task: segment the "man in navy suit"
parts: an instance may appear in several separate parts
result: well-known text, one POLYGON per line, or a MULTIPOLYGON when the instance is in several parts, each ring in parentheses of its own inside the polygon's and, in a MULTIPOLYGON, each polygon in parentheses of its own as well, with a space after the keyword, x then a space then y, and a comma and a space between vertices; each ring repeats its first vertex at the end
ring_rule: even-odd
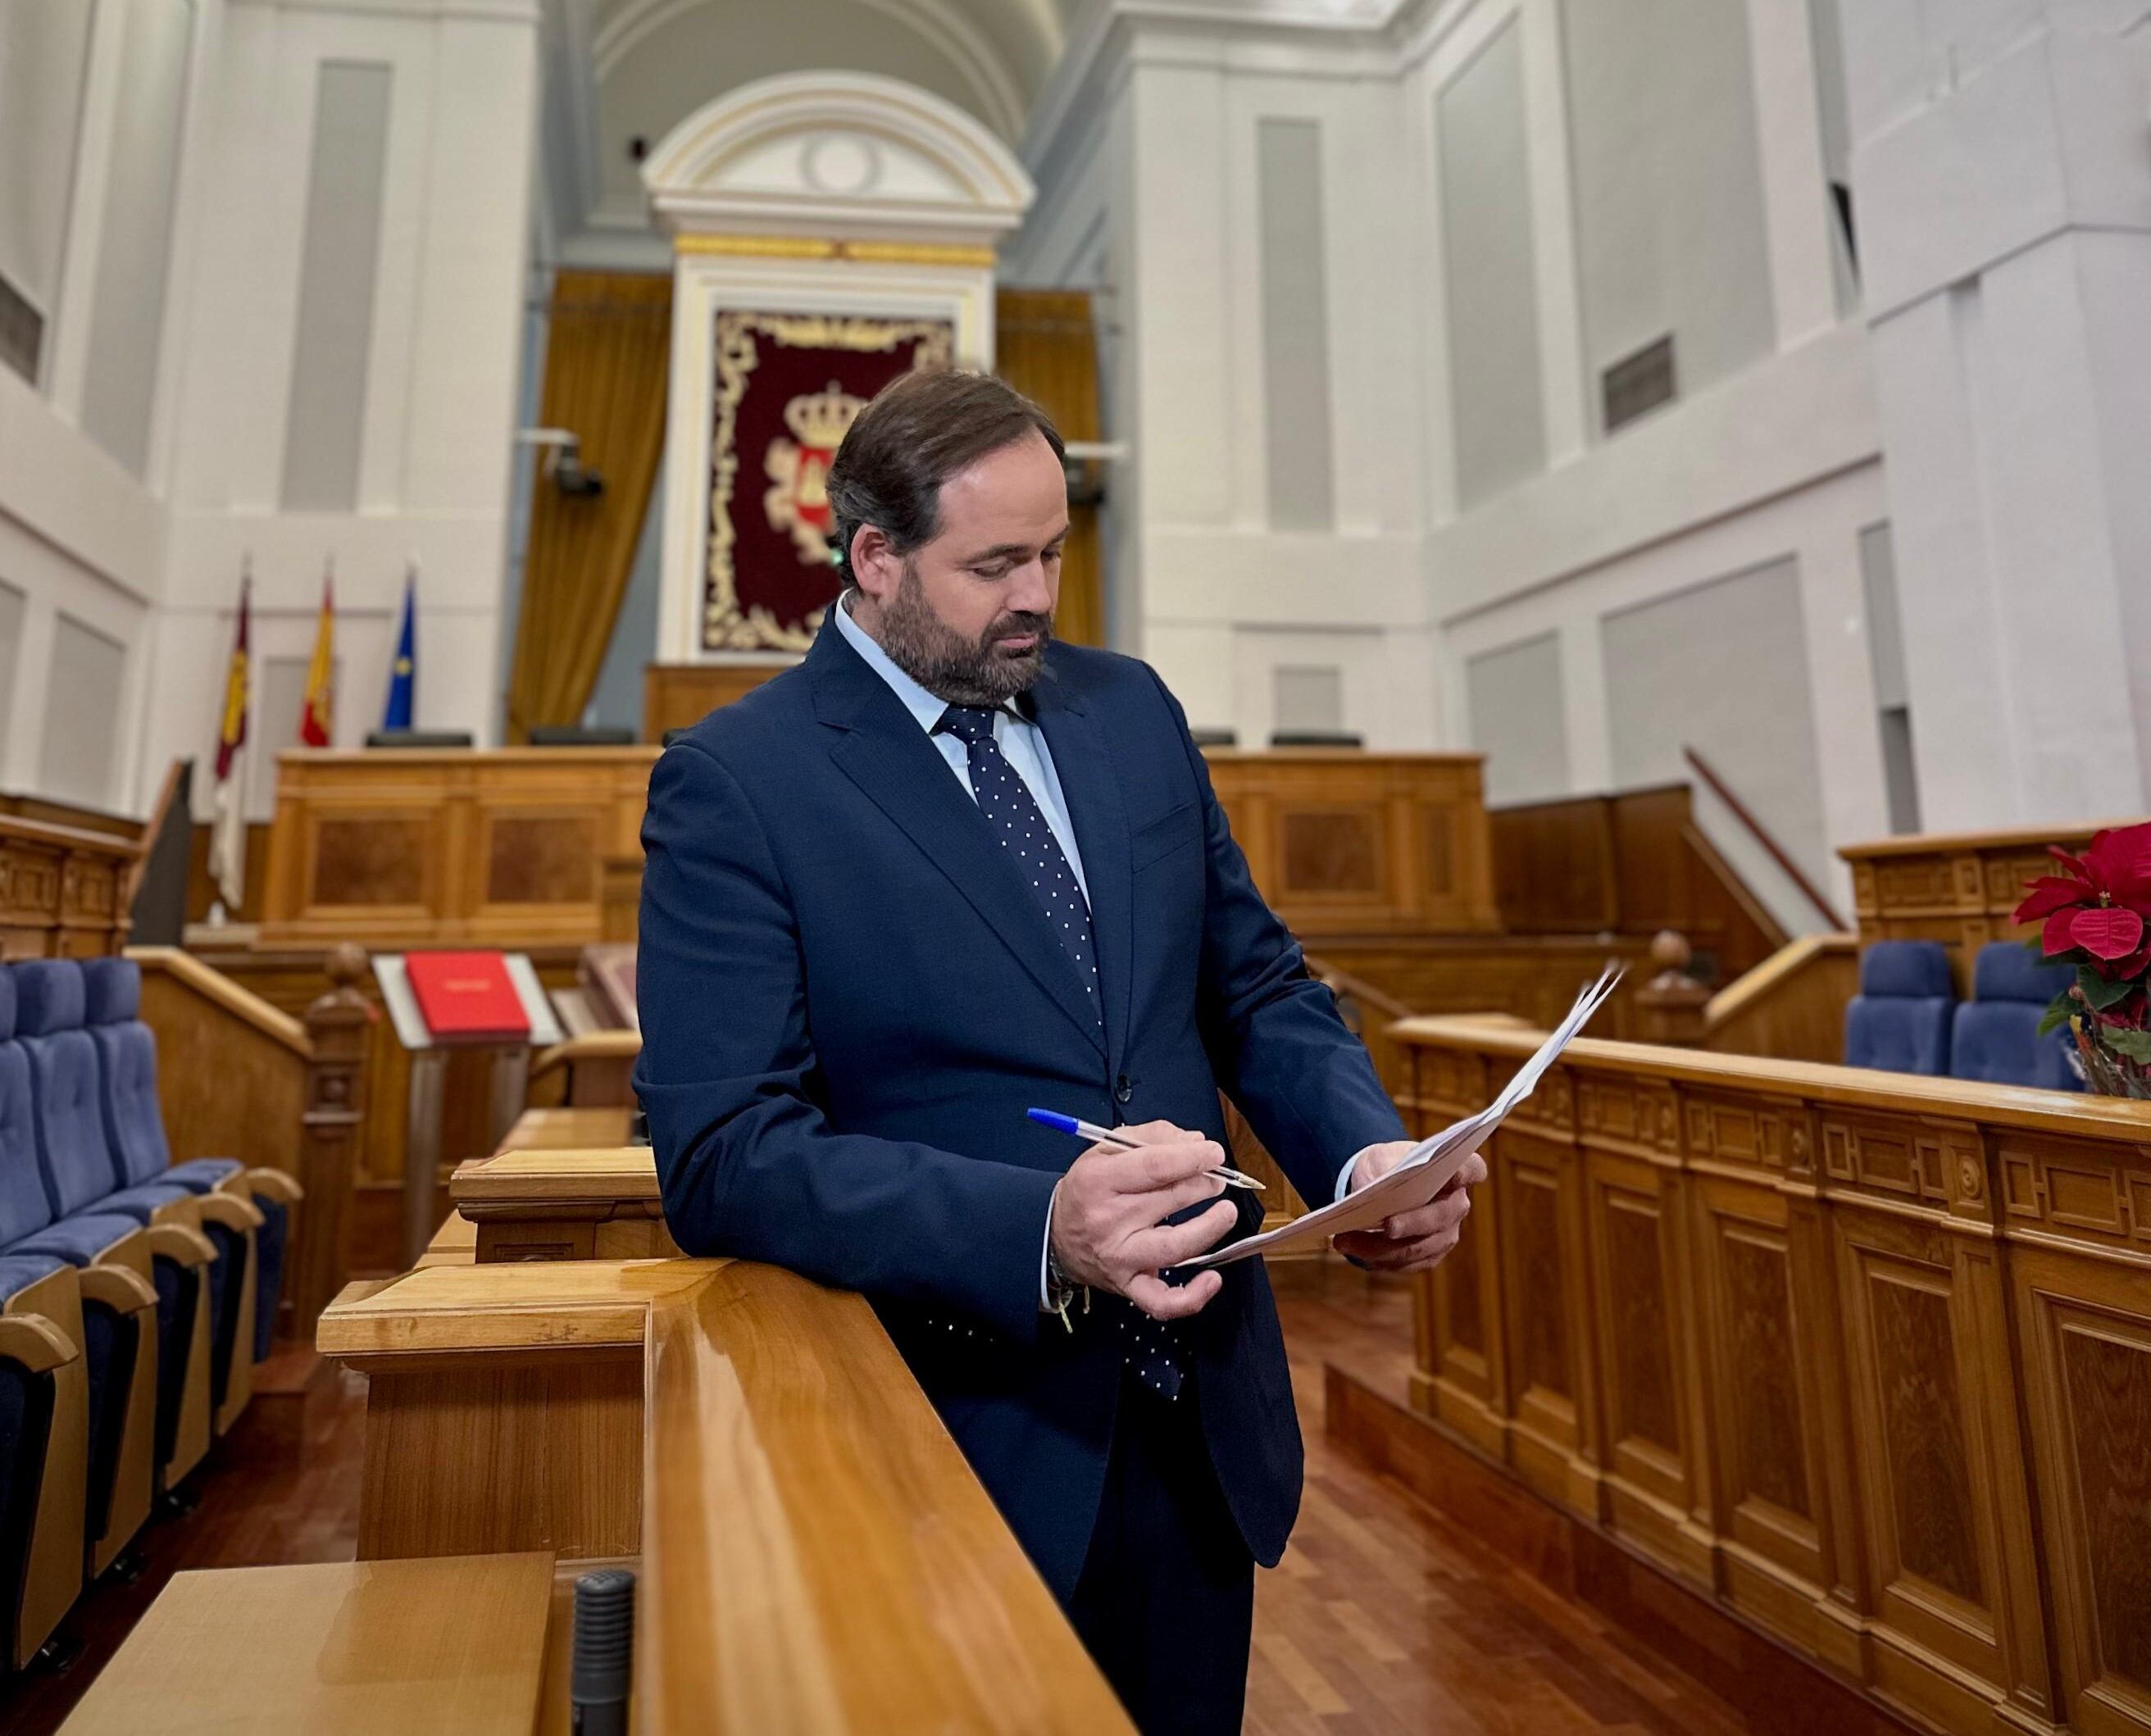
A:
MULTIPOLYGON (((1207 1173, 1224 1160, 1222 1088, 1307 1198, 1324 1201, 1387 1171, 1410 1147, 1364 1051, 1253 886, 1176 701, 1142 662, 1050 640, 1067 515, 1060 438, 1039 408, 989 377, 948 372, 906 376, 858 417, 828 477, 843 595, 802 664, 701 721, 662 754, 650 788, 638 970, 644 1049, 637 1068, 672 1234, 687 1253, 758 1258, 864 1293, 1140 1728, 1152 1732, 1237 1731, 1244 1696, 1255 1561, 1277 1562, 1298 1507, 1303 1453, 1275 1307, 1259 1260, 1178 1279, 1177 1263, 1259 1223, 1261 1206, 1207 1173), (1125 1128, 1141 1149, 1087 1148, 1025 1118, 1032 1104, 1125 1128)), ((1339 1246, 1369 1267, 1428 1267, 1455 1245, 1469 1201, 1463 1187, 1339 1246)))

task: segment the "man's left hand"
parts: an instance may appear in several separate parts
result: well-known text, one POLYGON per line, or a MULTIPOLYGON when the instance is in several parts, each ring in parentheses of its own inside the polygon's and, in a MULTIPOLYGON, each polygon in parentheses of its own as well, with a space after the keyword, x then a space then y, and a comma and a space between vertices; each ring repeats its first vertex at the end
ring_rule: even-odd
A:
MULTIPOLYGON (((1379 1271, 1404 1273, 1430 1269, 1455 1248, 1471 1205, 1468 1188, 1486 1180, 1488 1171, 1484 1158, 1475 1153, 1446 1187, 1425 1206, 1389 1217, 1379 1228, 1342 1233, 1333 1239, 1336 1250, 1366 1267, 1379 1271)), ((1364 1148, 1354 1159, 1350 1191, 1357 1191, 1394 1169, 1415 1148, 1412 1141, 1401 1140, 1364 1148)))

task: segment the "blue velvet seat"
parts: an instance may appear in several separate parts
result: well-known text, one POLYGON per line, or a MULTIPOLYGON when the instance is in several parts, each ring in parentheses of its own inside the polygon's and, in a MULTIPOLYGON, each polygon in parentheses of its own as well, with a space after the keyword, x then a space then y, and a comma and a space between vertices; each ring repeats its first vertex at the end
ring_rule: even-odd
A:
MULTIPOLYGON (((197 1321, 206 1291, 207 1249, 190 1263, 171 1253, 139 1253, 146 1211, 139 1200, 129 1209, 112 1209, 111 1173, 96 1104, 94 1050, 81 1025, 80 969, 71 960, 32 960, 5 969, 6 1040, 0 1041, 0 1256, 53 1257, 78 1269, 116 1263, 148 1278, 155 1291, 155 1344, 149 1359, 154 1464, 171 1466, 180 1440, 181 1414, 190 1379, 199 1382, 205 1399, 210 1375, 207 1356, 196 1357, 197 1321)), ((126 1331, 85 1299, 85 1349, 90 1384, 104 1408, 92 1411, 93 1462, 107 1458, 124 1425, 132 1381, 108 1364, 99 1349, 108 1343, 131 1371, 141 1357, 126 1331)), ((194 1197, 175 1186, 173 1199, 194 1197)))
MULTIPOLYGON (((119 1487, 124 1447, 132 1427, 144 1440, 153 1430, 158 1337, 145 1292, 138 1304, 114 1292, 149 1275, 150 1260, 142 1256, 134 1280, 112 1275, 77 1293, 70 1279, 64 1330, 75 1343, 86 1387, 88 1462, 84 1469, 85 1510, 73 1516, 94 1554, 108 1561, 127 1542, 147 1511, 149 1464, 139 1455, 139 1486, 119 1487)), ((86 1269, 139 1243, 140 1227, 129 1216, 93 1212, 54 1222, 50 1195, 36 1151, 35 1098, 31 1059, 19 1036, 19 973, 0 969, 0 1307, 13 1308, 14 1298, 67 1268, 86 1269)), ((0 1400, 18 1422, 32 1415, 22 1394, 0 1400)))
POLYGON ((1994 942, 1982 948, 1974 961, 1973 999, 1956 1008, 1951 1039, 1951 1073, 1960 1079, 2066 1091, 2083 1091, 2084 1083, 2070 1060, 2074 1044, 2066 1029, 2040 1036, 2037 1029, 2048 1004, 2074 979, 2073 967, 2045 964, 2015 942, 1994 942))
POLYGON ((86 983, 80 963, 69 959, 39 959, 13 966, 18 992, 18 1040, 29 1060, 39 1162, 55 1218, 63 1220, 80 1213, 117 1214, 146 1225, 160 1207, 191 1198, 192 1191, 174 1181, 121 1186, 106 1143, 97 1047, 85 1027, 86 983))
MULTIPOLYGON (((247 1187, 239 1160, 215 1156, 173 1164, 158 1091, 156 1036, 139 1017, 141 981, 139 964, 126 958, 106 957, 82 961, 85 1025, 98 1058, 100 1108, 119 1198, 154 1198, 154 1191, 178 1186, 197 1196, 230 1188, 251 1199, 264 1220, 256 1234, 256 1305, 251 1354, 257 1361, 267 1354, 288 1230, 288 1212, 282 1202, 247 1187)), ((237 1308, 244 1270, 235 1260, 221 1269, 215 1317, 220 1328, 226 1308, 237 1308)), ((236 1253, 235 1237, 224 1225, 205 1226, 222 1253, 236 1253)))
POLYGON ((203 1157, 175 1166, 171 1161, 157 1087, 157 1056, 154 1035, 139 1018, 141 984, 139 965, 129 958, 104 957, 82 961, 85 1025, 95 1049, 99 1069, 100 1106, 118 1190, 156 1183, 176 1184, 200 1195, 228 1184, 243 1168, 236 1158, 203 1157))
POLYGON ((1847 1006, 1844 1055, 1847 1065, 1932 1076, 1948 1074, 1952 1014, 1956 1001, 1947 952, 1940 943, 1930 941, 1877 941, 1867 947, 1860 959, 1860 991, 1847 1006))

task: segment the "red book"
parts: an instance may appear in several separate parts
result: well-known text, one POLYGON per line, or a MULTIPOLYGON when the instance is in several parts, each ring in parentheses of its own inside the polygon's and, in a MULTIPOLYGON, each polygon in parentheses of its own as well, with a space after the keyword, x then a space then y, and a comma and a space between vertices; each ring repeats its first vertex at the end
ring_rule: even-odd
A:
POLYGON ((442 1043, 512 1042, 528 1040, 530 1030, 528 1015, 509 975, 504 954, 497 952, 414 951, 406 956, 407 973, 421 1014, 433 1038, 442 1043))

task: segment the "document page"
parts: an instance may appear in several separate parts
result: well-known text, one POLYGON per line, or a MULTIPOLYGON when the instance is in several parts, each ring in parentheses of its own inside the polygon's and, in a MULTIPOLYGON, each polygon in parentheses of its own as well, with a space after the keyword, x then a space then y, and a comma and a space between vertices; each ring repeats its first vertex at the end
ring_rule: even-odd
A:
POLYGON ((1611 965, 1597 982, 1584 989, 1566 1017, 1488 1106, 1420 1142, 1399 1166, 1373 1183, 1284 1225, 1182 1263, 1187 1270, 1221 1266, 1261 1254, 1318 1248, 1339 1232, 1377 1227, 1390 1216, 1430 1203, 1516 1106, 1528 1097, 1546 1070, 1617 984, 1622 972, 1611 965))

